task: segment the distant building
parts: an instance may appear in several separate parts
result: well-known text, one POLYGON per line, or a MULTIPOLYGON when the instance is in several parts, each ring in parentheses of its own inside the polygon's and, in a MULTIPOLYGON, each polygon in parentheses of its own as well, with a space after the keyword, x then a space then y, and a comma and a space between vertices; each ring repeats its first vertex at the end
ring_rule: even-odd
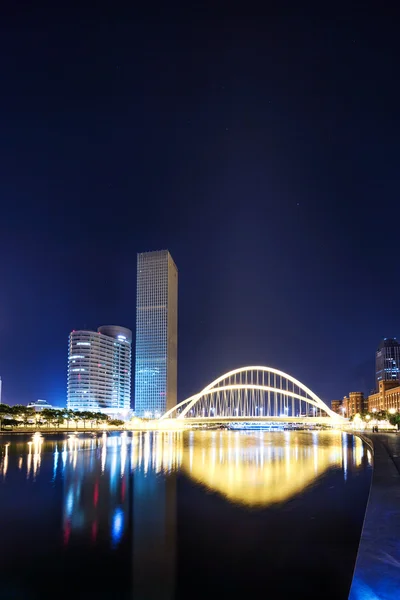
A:
POLYGON ((331 408, 334 412, 338 414, 342 414, 342 409, 341 411, 342 405, 342 401, 340 400, 332 400, 331 403, 331 408))
POLYGON ((165 411, 176 405, 177 399, 177 322, 178 300, 178 271, 170 253, 166 250, 138 254, 137 263, 136 343, 135 382, 135 416, 152 418, 161 416, 165 411))
POLYGON ((378 391, 380 381, 391 381, 400 379, 400 343, 394 338, 384 338, 379 345, 376 354, 376 390, 378 391))
POLYGON ((348 397, 344 396, 342 404, 343 412, 343 416, 348 418, 354 416, 355 414, 364 412, 367 408, 367 403, 362 392, 350 392, 348 397))
POLYGON ((51 409, 55 408, 51 405, 45 400, 38 399, 36 402, 32 402, 28 404, 28 408, 33 408, 37 411, 41 411, 44 409, 51 409))
POLYGON ((131 354, 132 332, 127 328, 116 326, 103 326, 98 328, 98 332, 82 330, 71 332, 69 339, 67 408, 72 410, 102 412, 110 415, 128 413, 130 409, 131 387, 131 354))
POLYGON ((380 381, 379 384, 378 392, 369 396, 367 400, 368 404, 368 411, 371 412, 387 411, 393 409, 400 411, 400 381, 380 381))

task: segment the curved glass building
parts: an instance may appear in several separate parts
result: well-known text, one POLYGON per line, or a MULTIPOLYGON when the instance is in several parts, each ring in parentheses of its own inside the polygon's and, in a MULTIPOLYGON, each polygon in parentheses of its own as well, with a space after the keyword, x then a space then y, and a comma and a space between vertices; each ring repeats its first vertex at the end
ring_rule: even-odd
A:
POLYGON ((72 410, 102 412, 109 414, 126 413, 130 410, 131 386, 131 357, 132 331, 126 328, 117 326, 103 326, 98 328, 97 332, 86 330, 72 331, 69 337, 67 408, 72 410))

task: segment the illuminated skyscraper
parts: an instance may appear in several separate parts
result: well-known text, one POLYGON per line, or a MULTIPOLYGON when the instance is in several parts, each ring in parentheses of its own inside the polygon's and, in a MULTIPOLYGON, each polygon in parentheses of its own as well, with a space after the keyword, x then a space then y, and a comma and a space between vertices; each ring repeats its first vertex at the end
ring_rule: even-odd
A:
POLYGON ((378 347, 376 354, 376 388, 379 389, 379 381, 391 381, 400 379, 400 343, 394 338, 384 338, 378 347))
POLYGON ((131 384, 131 354, 132 332, 124 327, 114 326, 103 326, 98 328, 98 332, 81 330, 71 332, 69 339, 67 408, 80 411, 100 411, 111 414, 128 412, 130 408, 131 384))
POLYGON ((177 400, 177 313, 178 291, 178 273, 177 268, 169 252, 165 250, 138 254, 137 263, 136 345, 135 384, 135 414, 140 417, 157 417, 176 404, 177 400))

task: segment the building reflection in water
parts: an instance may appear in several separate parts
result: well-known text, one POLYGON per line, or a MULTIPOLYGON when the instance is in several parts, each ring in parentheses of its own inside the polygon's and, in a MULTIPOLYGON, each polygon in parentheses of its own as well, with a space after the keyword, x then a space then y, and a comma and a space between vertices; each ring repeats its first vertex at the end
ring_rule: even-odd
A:
MULTIPOLYGON (((339 432, 317 432, 217 431, 157 432, 107 434, 82 437, 71 435, 60 441, 36 435, 24 444, 24 454, 15 455, 16 465, 23 476, 34 479, 39 476, 44 453, 52 452, 51 478, 53 482, 63 481, 63 545, 68 548, 75 537, 82 543, 107 544, 111 551, 117 550, 125 538, 132 546, 132 593, 134 598, 168 600, 174 596, 176 564, 176 475, 180 470, 193 481, 219 494, 232 503, 257 509, 288 500, 303 492, 329 469, 341 470, 345 481, 350 471, 371 463, 371 453, 358 438, 339 432)), ((0 446, 0 476, 5 481, 13 444, 0 446)))
POLYGON ((62 444, 61 450, 57 447, 54 451, 53 473, 57 474, 59 458, 61 454, 61 472, 64 482, 63 528, 65 545, 70 544, 74 535, 90 537, 94 544, 100 536, 102 541, 108 536, 111 547, 116 549, 131 526, 133 545, 133 578, 132 585, 134 597, 167 599, 173 598, 175 573, 176 519, 176 472, 180 466, 182 454, 182 433, 126 434, 109 436, 105 434, 97 438, 83 439, 72 436, 62 444))
POLYGON ((174 598, 175 582, 176 560, 176 474, 182 461, 183 433, 161 432, 154 433, 146 432, 135 437, 132 446, 132 466, 134 470, 133 485, 133 592, 135 598, 168 600, 174 598), (163 473, 168 476, 159 477, 163 473))
POLYGON ((129 473, 126 462, 127 448, 127 433, 115 436, 104 436, 82 439, 72 435, 63 442, 61 452, 57 449, 54 454, 54 473, 57 474, 57 467, 61 453, 61 471, 64 482, 64 495, 63 518, 64 544, 68 544, 72 535, 78 533, 96 542, 98 535, 108 539, 112 547, 117 547, 125 531, 129 510, 129 473))

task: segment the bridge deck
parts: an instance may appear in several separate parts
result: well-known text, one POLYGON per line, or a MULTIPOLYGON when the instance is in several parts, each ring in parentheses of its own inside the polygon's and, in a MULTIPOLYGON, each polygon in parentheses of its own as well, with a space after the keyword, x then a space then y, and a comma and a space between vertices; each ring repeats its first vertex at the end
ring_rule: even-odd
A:
POLYGON ((209 424, 226 423, 258 423, 256 422, 264 423, 273 422, 282 423, 298 423, 315 424, 338 425, 346 424, 347 420, 340 417, 336 420, 330 417, 291 417, 287 416, 283 417, 260 416, 258 417, 199 417, 170 419, 173 420, 193 424, 209 424))

